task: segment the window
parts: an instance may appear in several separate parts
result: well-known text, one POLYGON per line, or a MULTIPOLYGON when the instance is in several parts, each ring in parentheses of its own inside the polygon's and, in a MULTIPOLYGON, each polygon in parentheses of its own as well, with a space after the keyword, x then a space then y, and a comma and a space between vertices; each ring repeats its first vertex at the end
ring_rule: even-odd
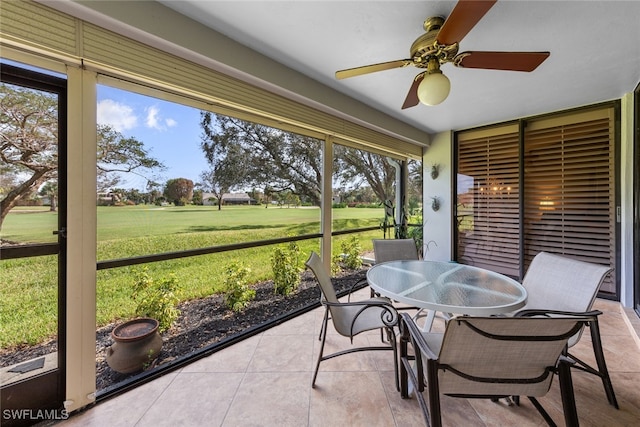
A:
MULTIPOLYGON (((524 142, 524 169, 525 173, 524 198, 524 256, 527 267, 537 252, 544 251, 571 256, 584 261, 615 266, 615 205, 613 176, 614 158, 613 108, 579 114, 538 120, 527 123, 524 142)), ((610 274, 602 286, 601 291, 615 293, 615 282, 610 274)))
MULTIPOLYGON (((518 278, 522 278, 530 262, 538 252, 545 251, 605 265, 615 266, 616 252, 615 229, 615 133, 614 106, 608 105, 531 119, 519 123, 465 131, 457 134, 457 259, 461 262, 486 268, 518 278)), ((601 292, 616 294, 615 270, 602 286, 601 292)))
POLYGON ((519 275, 519 181, 519 163, 518 128, 516 124, 474 132, 470 132, 459 135, 458 144, 457 218, 458 236, 457 247, 458 259, 465 263, 489 269, 506 275, 515 276, 519 275))

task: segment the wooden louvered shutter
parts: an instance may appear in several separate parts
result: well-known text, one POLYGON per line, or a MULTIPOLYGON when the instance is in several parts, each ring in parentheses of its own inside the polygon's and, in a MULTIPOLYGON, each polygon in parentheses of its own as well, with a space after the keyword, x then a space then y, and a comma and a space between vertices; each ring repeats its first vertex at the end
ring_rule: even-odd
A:
MULTIPOLYGON (((526 124, 524 147, 525 182, 524 195, 524 250, 526 267, 538 252, 545 251, 568 256, 585 261, 606 265, 615 266, 614 157, 613 108, 605 108, 594 111, 588 111, 565 116, 536 120, 526 124)), ((600 291, 615 293, 615 276, 610 274, 600 291)))
POLYGON ((462 132, 457 135, 458 146, 457 155, 458 174, 456 211, 458 227, 457 254, 460 262, 484 268, 518 278, 520 269, 519 224, 519 133, 517 124, 498 127, 462 132))

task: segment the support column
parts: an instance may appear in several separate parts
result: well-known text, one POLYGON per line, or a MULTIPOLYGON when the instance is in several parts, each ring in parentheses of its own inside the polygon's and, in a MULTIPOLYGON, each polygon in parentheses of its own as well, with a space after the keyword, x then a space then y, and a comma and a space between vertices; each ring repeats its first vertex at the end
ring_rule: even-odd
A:
POLYGON ((332 182, 333 150, 333 138, 330 136, 326 136, 323 146, 323 164, 322 185, 321 224, 321 232, 323 235, 321 245, 321 256, 324 264, 328 271, 330 271, 332 243, 331 235, 332 229, 332 182))
POLYGON ((97 95, 97 74, 74 67, 68 67, 68 178, 67 279, 66 319, 67 333, 65 409, 70 412, 92 403, 95 399, 96 383, 95 351, 96 329, 96 235, 97 215, 95 202, 96 198, 96 163, 97 141, 96 123, 97 95))

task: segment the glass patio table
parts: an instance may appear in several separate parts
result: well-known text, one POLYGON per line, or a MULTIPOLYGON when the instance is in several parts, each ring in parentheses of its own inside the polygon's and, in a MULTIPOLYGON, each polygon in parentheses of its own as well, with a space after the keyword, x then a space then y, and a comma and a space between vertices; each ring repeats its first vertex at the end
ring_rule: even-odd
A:
POLYGON ((368 284, 377 292, 393 300, 423 309, 430 310, 422 330, 430 330, 435 311, 460 315, 487 316, 515 311, 526 304, 527 292, 520 283, 504 275, 480 268, 451 262, 412 260, 406 261, 392 261, 374 265, 367 273, 368 284))

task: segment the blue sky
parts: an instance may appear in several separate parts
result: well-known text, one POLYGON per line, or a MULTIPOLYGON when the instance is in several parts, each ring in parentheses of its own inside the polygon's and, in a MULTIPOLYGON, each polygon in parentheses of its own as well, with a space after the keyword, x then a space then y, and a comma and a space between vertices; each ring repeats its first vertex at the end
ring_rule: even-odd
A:
MULTIPOLYGON (((134 137, 143 143, 153 157, 161 161, 167 168, 161 175, 160 181, 162 185, 168 178, 187 178, 197 183, 200 173, 209 167, 200 146, 200 138, 201 132, 199 123, 200 117, 198 109, 102 85, 98 85, 97 120, 99 124, 107 124, 127 137, 134 137)), ((145 179, 129 174, 118 186, 122 188, 137 188, 145 191, 145 179)))
MULTIPOLYGON (((101 124, 108 124, 126 137, 136 137, 150 151, 150 155, 163 163, 167 168, 161 175, 159 180, 161 184, 172 178, 187 178, 196 183, 201 172, 209 168, 200 146, 199 110, 174 103, 103 85, 98 85, 97 121, 101 124)), ((146 191, 146 180, 133 174, 126 174, 125 179, 118 185, 122 188, 136 188, 146 191)), ((2 58, 1 62, 64 78, 64 75, 2 58)))

